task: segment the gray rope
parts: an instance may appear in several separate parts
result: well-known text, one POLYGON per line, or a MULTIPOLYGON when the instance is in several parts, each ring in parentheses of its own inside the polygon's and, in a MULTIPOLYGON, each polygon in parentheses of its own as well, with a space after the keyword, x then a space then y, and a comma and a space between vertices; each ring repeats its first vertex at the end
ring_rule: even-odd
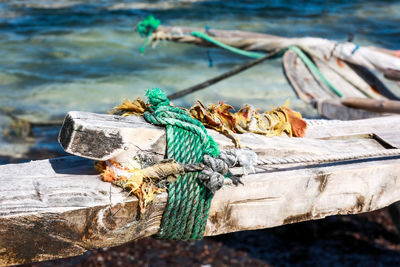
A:
POLYGON ((204 155, 203 160, 205 167, 199 175, 199 179, 206 187, 210 189, 213 193, 223 187, 225 177, 229 172, 229 168, 235 166, 237 161, 234 153, 230 153, 226 151, 222 151, 216 159, 208 155, 204 155))
POLYGON ((282 165, 287 164, 310 163, 319 163, 340 161, 347 160, 354 160, 358 159, 375 157, 394 156, 400 156, 400 149, 386 149, 388 150, 383 150, 367 152, 342 153, 320 156, 322 155, 311 155, 291 156, 283 158, 276 158, 278 157, 271 158, 267 158, 259 159, 256 165, 282 165))
POLYGON ((201 171, 198 178, 205 186, 213 192, 217 191, 222 187, 224 183, 225 177, 229 177, 235 185, 242 183, 240 179, 241 176, 233 175, 230 173, 229 169, 236 166, 242 166, 245 175, 247 175, 249 170, 255 172, 254 166, 257 161, 257 157, 256 153, 251 150, 247 149, 231 149, 233 150, 222 151, 218 157, 214 158, 208 155, 207 154, 203 156, 203 162, 199 164, 188 164, 182 165, 185 172, 194 172, 201 171))
POLYGON ((270 165, 268 166, 295 164, 313 164, 342 161, 347 160, 352 160, 375 157, 396 156, 400 156, 400 149, 390 149, 366 152, 344 153, 340 153, 328 155, 308 155, 281 157, 275 157, 258 159, 257 154, 253 151, 249 149, 231 149, 233 150, 222 151, 218 157, 214 158, 208 155, 204 155, 202 164, 187 164, 182 166, 185 172, 192 172, 196 171, 200 172, 198 179, 213 192, 215 192, 221 188, 222 188, 226 176, 228 176, 236 186, 241 183, 240 176, 235 176, 230 173, 229 169, 233 167, 242 166, 244 175, 248 175, 249 171, 255 173, 255 166, 270 165))
POLYGON ((307 124, 308 127, 312 126, 316 126, 333 125, 340 125, 347 124, 350 122, 348 121, 335 120, 317 119, 304 119, 304 120, 307 124))

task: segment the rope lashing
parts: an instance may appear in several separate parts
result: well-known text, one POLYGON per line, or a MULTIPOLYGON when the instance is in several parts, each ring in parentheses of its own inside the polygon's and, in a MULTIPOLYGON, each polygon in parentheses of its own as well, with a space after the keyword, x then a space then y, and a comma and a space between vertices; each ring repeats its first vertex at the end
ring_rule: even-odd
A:
POLYGON ((146 37, 146 41, 145 42, 140 48, 140 52, 143 54, 148 43, 149 39, 151 35, 157 27, 161 24, 160 20, 156 19, 151 15, 148 16, 140 22, 139 22, 137 26, 137 30, 141 37, 146 37))
MULTIPOLYGON (((169 105, 169 101, 163 91, 159 89, 152 89, 147 92, 147 96, 151 105, 150 112, 145 112, 144 115, 145 120, 153 124, 166 127, 167 137, 167 157, 175 159, 179 163, 184 164, 201 163, 205 155, 216 157, 220 154, 218 144, 208 135, 206 130, 200 121, 194 119, 184 110, 169 105)), ((198 178, 200 172, 188 172, 178 177, 176 182, 169 184, 168 191, 168 203, 163 215, 159 231, 155 237, 161 239, 186 240, 195 240, 203 237, 211 203, 214 193, 205 186, 198 178)))

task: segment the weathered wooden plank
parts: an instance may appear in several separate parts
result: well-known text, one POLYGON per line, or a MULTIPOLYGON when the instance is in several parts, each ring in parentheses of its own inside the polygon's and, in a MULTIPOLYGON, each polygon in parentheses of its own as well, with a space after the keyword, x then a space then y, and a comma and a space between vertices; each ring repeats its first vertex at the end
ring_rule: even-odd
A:
MULTIPOLYGON (((153 157, 156 162, 164 157, 166 142, 166 137, 164 128, 154 126, 145 122, 143 118, 135 116, 123 117, 104 114, 97 114, 85 112, 69 112, 61 130, 59 140, 64 149, 69 153, 97 160, 104 160, 112 158, 122 161, 137 154, 144 153, 153 157), (104 150, 98 140, 102 143, 106 142, 108 135, 112 141, 107 144, 108 149, 104 150), (65 139, 66 134, 71 136, 65 139), (99 139, 92 136, 100 136, 99 139)), ((362 121, 344 124, 343 130, 324 135, 324 131, 334 130, 336 123, 340 128, 343 122, 322 124, 318 123, 309 127, 306 137, 311 137, 302 139, 283 137, 267 138, 261 135, 251 133, 236 135, 244 147, 250 148, 256 152, 261 160, 264 157, 284 157, 288 155, 323 155, 350 151, 355 152, 363 152, 379 149, 385 149, 375 140, 367 134, 377 134, 381 129, 373 127, 381 124, 381 121, 370 121, 375 123, 371 125, 362 121), (336 135, 361 135, 357 138, 353 138, 337 140, 320 140, 312 137, 319 137, 333 136, 336 135), (366 126, 364 131, 357 131, 357 124, 366 126), (370 133, 368 129, 376 129, 370 133)), ((234 147, 232 141, 226 137, 213 130, 208 130, 209 134, 217 141, 222 149, 229 149, 234 147)), ((400 119, 394 119, 395 123, 400 119)), ((393 127, 381 128, 388 129, 393 127)))
POLYGON ((384 159, 386 160, 366 161, 291 169, 276 171, 262 172, 245 177, 244 187, 223 187, 216 195, 213 201, 209 220, 207 226, 207 234, 219 234, 234 230, 250 230, 277 226, 285 224, 320 218, 335 214, 354 214, 379 209, 397 201, 400 197, 400 189, 398 175, 400 164, 399 159, 384 159))
POLYGON ((68 157, 55 159, 37 161, 21 164, 0 165, 0 265, 6 265, 45 260, 81 254, 89 249, 113 246, 152 234, 157 231, 166 200, 166 194, 159 195, 155 204, 150 207, 146 213, 140 215, 137 199, 129 196, 119 188, 110 184, 101 181, 99 175, 95 173, 92 160, 75 157, 68 157))
POLYGON ((396 115, 387 116, 374 118, 365 119, 353 121, 345 121, 333 120, 329 121, 325 120, 310 120, 306 121, 312 126, 308 128, 306 136, 308 138, 322 138, 336 136, 356 135, 365 134, 377 134, 391 132, 399 132, 400 123, 400 116, 396 115))
MULTIPOLYGON (((384 114, 379 113, 361 110, 345 106, 341 104, 338 95, 331 91, 327 86, 314 76, 301 59, 294 52, 289 50, 284 54, 283 61, 283 67, 285 76, 299 98, 315 107, 321 116, 328 119, 345 120, 352 120, 379 117, 384 114)), ((342 79, 324 64, 317 60, 317 64, 322 72, 333 84, 337 88, 339 88, 340 92, 346 96, 356 95, 359 97, 367 97, 356 88, 356 87, 342 79)), ((357 84, 368 90, 369 88, 368 84, 362 80, 360 81, 359 75, 353 75, 351 79, 358 79, 357 84)), ((346 63, 340 61, 343 68, 349 69, 346 63)), ((335 65, 331 63, 330 66, 335 65)))
MULTIPOLYGON (((312 58, 319 70, 327 79, 344 97, 356 97, 361 98, 370 97, 376 99, 384 99, 384 97, 372 90, 371 86, 358 75, 353 69, 355 66, 350 67, 347 63, 335 57, 330 57, 323 60, 316 58, 312 58)), ((327 98, 336 99, 340 98, 335 93, 331 91, 327 85, 320 81, 298 56, 295 52, 289 50, 284 54, 283 61, 283 65, 285 74, 293 88, 302 100, 309 103, 313 101, 315 102, 327 98)), ((375 90, 382 91, 387 90, 385 86, 382 84, 375 90)))
MULTIPOLYGON (((83 170, 90 170, 91 163, 74 158, 59 159, 22 164, 24 169, 30 171, 23 176, 1 176, 1 180, 7 179, 7 186, 1 186, 0 239, 0 264, 5 265, 45 260, 76 255, 93 248, 114 246, 156 233, 166 201, 166 193, 160 194, 144 214, 140 214, 136 198, 127 196, 121 189, 101 181, 99 177, 90 171, 86 174, 65 174, 66 166, 80 162, 83 170), (20 190, 14 183, 24 186, 20 190), (63 164, 65 167, 49 167, 63 164), (31 175, 38 172, 38 176, 31 175), (39 171, 38 166, 43 166, 39 171)), ((347 214, 364 212, 384 207, 400 199, 400 185, 398 181, 400 159, 385 159, 373 161, 364 161, 312 167, 259 172, 243 178, 244 186, 225 185, 214 197, 205 235, 215 235, 235 231, 265 228, 338 214, 347 214)), ((12 172, 21 170, 21 165, 0 166, 0 171, 12 172)))
POLYGON ((314 78, 314 77, 303 61, 299 58, 295 52, 291 51, 287 51, 283 57, 283 65, 284 73, 289 83, 293 88, 296 93, 304 102, 312 104, 316 102, 321 99, 338 99, 339 97, 326 86, 322 84, 319 80, 314 78))
MULTIPOLYGON (((14 264, 77 255, 89 249, 119 245, 157 232, 167 197, 165 193, 159 195, 154 203, 150 205, 144 214, 140 214, 137 199, 128 195, 120 188, 101 181, 100 177, 94 172, 92 160, 73 157, 63 158, 0 166, 0 265, 14 264)), ((278 170, 259 165, 254 173, 243 178, 244 185, 236 187, 228 182, 214 197, 206 229, 206 235, 215 235, 235 231, 265 228, 338 214, 360 213, 384 207, 400 199, 400 156, 367 159, 303 166, 292 164, 279 166, 278 170)), ((387 150, 385 146, 368 133, 373 133, 377 122, 371 119, 344 126, 342 122, 311 121, 307 138, 292 138, 282 137, 268 138, 252 134, 241 135, 240 139, 243 145, 254 150, 261 159, 280 157, 339 154, 350 149, 360 152, 387 150), (361 130, 351 131, 349 136, 340 136, 339 130, 345 132, 346 127, 356 128, 359 123, 361 130), (315 135, 319 128, 323 134, 315 135), (330 133, 332 126, 337 132, 330 133)), ((111 115, 96 115, 76 112, 69 114, 73 126, 68 126, 71 137, 60 135, 60 139, 69 150, 75 148, 79 144, 95 149, 97 141, 105 142, 121 137, 107 151, 99 149, 103 153, 91 154, 84 149, 76 148, 79 153, 103 158, 131 156, 135 153, 148 153, 162 158, 164 148, 160 149, 161 144, 165 145, 165 129, 145 124, 141 118, 132 117, 124 118, 111 115), (103 128, 111 135, 104 134, 103 139, 86 138, 83 132, 97 133, 103 128), (135 151, 131 150, 130 145, 140 147, 135 151)), ((211 130, 210 132, 223 149, 232 147, 231 140, 211 130)), ((392 123, 391 131, 400 128, 399 117, 387 117, 385 123, 392 123)))
POLYGON ((128 157, 135 154, 139 151, 143 153, 151 152, 157 162, 163 158, 166 144, 165 132, 163 128, 157 127, 146 122, 140 117, 135 116, 123 117, 115 115, 96 114, 94 113, 72 111, 68 113, 65 119, 58 139, 65 151, 91 159, 104 160, 115 157, 119 155, 124 155, 128 157), (157 153, 152 152, 157 150, 161 153, 157 158, 157 153))

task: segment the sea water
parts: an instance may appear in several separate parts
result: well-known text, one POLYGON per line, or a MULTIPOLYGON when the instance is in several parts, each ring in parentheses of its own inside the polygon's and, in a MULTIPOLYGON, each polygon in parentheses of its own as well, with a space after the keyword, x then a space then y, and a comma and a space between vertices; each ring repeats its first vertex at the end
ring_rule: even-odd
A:
MULTIPOLYGON (((250 59, 216 48, 205 48, 192 45, 162 42, 154 48, 148 47, 144 55, 138 52, 144 41, 135 31, 135 25, 147 15, 151 14, 160 19, 163 25, 192 26, 203 28, 251 31, 290 37, 314 36, 345 42, 351 33, 355 36, 354 42, 360 45, 371 45, 392 49, 400 49, 400 1, 244 1, 240 0, 224 1, 191 0, 181 1, 99 1, 49 0, 45 1, 26 0, 22 1, 0 1, 0 108, 34 121, 47 121, 55 117, 61 117, 70 110, 78 110, 104 113, 125 99, 133 99, 144 94, 146 89, 154 87, 162 88, 169 94, 214 77, 250 59)), ((264 110, 284 104, 286 100, 290 100, 290 107, 302 113, 307 117, 317 117, 315 110, 298 99, 283 75, 280 58, 262 64, 208 88, 175 101, 176 105, 189 107, 197 98, 206 103, 227 102, 237 108, 247 103, 264 110)), ((15 150, 17 155, 38 142, 13 141, 0 137, 0 154, 15 150)), ((10 117, 0 114, 0 132, 10 123, 10 117)), ((45 141, 45 148, 58 146, 55 139, 45 141)))

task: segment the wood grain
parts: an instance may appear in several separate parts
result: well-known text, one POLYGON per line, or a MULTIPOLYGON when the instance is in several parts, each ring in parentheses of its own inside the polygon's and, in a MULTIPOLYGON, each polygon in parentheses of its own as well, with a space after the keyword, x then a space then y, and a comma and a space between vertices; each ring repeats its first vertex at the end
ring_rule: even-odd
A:
MULTIPOLYGON (((0 166, 0 265, 7 265, 46 260, 77 255, 94 248, 115 246, 156 233, 167 199, 166 193, 158 195, 156 200, 144 214, 140 214, 137 198, 130 196, 120 188, 101 181, 100 176, 93 171, 93 160, 73 156, 63 158, 0 166)), ((259 166, 254 173, 243 178, 244 185, 234 186, 228 181, 221 190, 217 192, 213 200, 206 229, 206 235, 214 235, 236 231, 265 228, 338 214, 353 214, 382 208, 400 199, 400 157, 394 156, 312 165, 284 165, 276 169, 259 166)), ((351 150, 357 151, 386 150, 387 146, 373 136, 380 134, 384 142, 388 137, 397 148, 397 136, 383 133, 398 131, 400 116, 386 117, 384 122, 373 119, 352 122, 328 121, 308 121, 310 126, 306 138, 294 138, 282 137, 268 138, 252 134, 241 135, 240 139, 243 145, 256 151, 260 158, 281 157, 295 155, 324 155, 339 154, 351 150)), ((139 144, 144 147, 151 145, 152 150, 144 152, 160 156, 163 152, 159 145, 165 141, 164 129, 144 124, 141 118, 120 118, 110 115, 99 115, 75 112, 68 114, 73 122, 70 141, 65 143, 67 148, 72 149, 79 139, 82 145, 95 148, 96 138, 76 138, 77 129, 91 132, 95 129, 113 133, 110 138, 120 135, 121 144, 114 143, 109 150, 113 157, 119 157, 114 148, 139 144), (147 129, 152 135, 146 135, 147 129)), ((211 130, 210 132, 223 149, 232 147, 231 140, 211 130)), ((109 157, 104 154, 95 154, 102 158, 109 157)), ((80 148, 79 153, 88 153, 80 148)), ((140 148, 135 153, 144 153, 140 148)), ((122 149, 120 153, 125 154, 126 150, 122 149)))

